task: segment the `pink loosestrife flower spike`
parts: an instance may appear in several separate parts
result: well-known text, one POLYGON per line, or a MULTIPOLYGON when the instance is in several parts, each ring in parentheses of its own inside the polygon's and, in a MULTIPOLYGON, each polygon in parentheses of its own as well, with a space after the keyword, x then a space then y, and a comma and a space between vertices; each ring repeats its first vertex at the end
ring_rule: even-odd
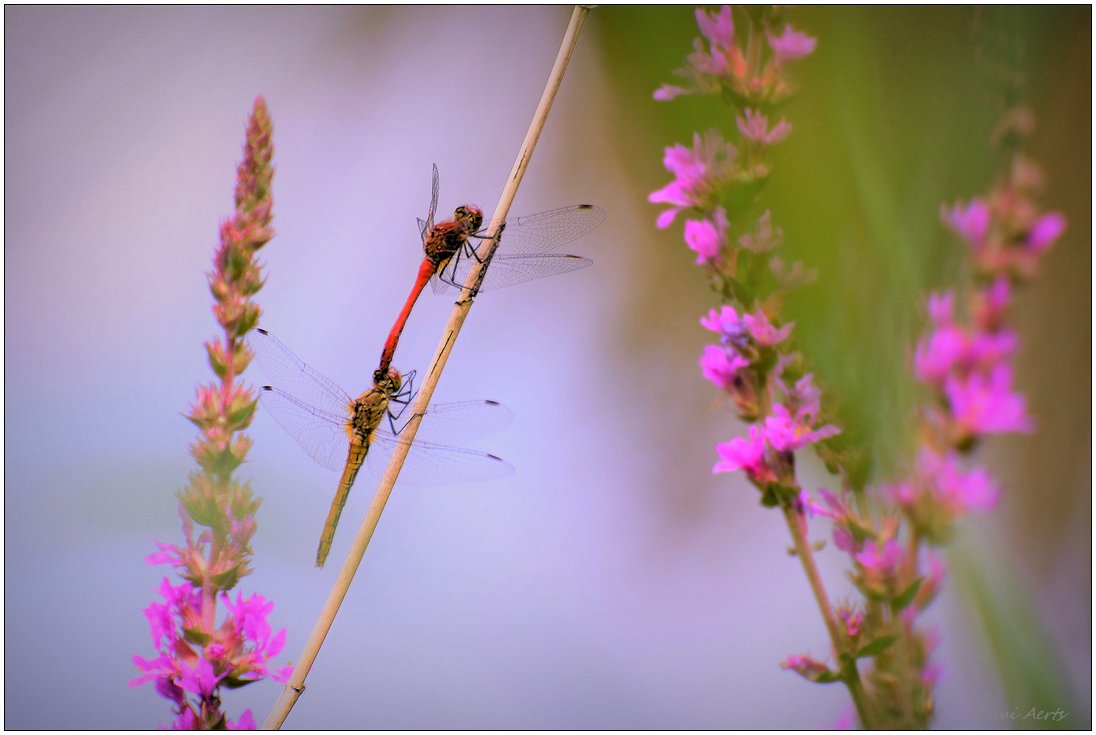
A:
POLYGON ((249 121, 243 159, 237 169, 234 216, 223 223, 208 280, 215 300, 213 312, 224 334, 206 343, 207 356, 219 382, 199 387, 188 417, 202 432, 190 449, 199 467, 179 496, 185 543, 181 545, 159 542, 146 563, 170 565, 185 580, 176 586, 166 577, 158 589, 165 602, 154 602, 144 609, 157 658, 132 657, 140 674, 129 683, 131 687, 153 682, 157 693, 172 703, 175 716, 171 729, 235 729, 256 727, 249 710, 234 723, 221 710, 222 686, 238 686, 268 676, 281 676, 286 670, 270 673, 266 663, 284 647, 285 630, 273 633, 266 619, 274 605, 257 594, 245 599, 238 590, 235 605, 226 594, 250 571, 251 539, 256 529, 254 514, 260 504, 247 485, 234 480, 233 471, 244 461, 251 443, 244 433, 257 405, 251 389, 235 381, 251 359, 243 337, 257 322, 261 309, 252 299, 264 282, 255 253, 271 239, 272 128, 263 99, 257 98, 249 121), (223 622, 217 623, 218 592, 227 609, 223 622), (207 527, 195 537, 195 524, 207 527))

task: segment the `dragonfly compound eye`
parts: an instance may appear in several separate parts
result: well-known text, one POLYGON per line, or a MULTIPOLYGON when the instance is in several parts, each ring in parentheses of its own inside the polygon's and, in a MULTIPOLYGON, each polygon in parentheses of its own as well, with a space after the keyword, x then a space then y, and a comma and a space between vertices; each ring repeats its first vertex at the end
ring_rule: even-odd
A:
POLYGON ((464 205, 457 208, 455 213, 456 219, 467 232, 475 232, 479 230, 483 220, 483 215, 481 210, 477 207, 470 205, 464 205))
POLYGON ((397 393, 402 386, 402 378, 400 372, 394 369, 389 369, 388 378, 390 386, 390 391, 393 393, 397 393))

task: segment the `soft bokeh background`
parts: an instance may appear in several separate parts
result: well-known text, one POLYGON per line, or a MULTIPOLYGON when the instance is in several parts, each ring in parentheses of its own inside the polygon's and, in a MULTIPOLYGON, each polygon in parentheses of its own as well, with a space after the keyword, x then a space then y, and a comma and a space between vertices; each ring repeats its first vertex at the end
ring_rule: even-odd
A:
MULTIPOLYGON (((442 169, 441 206, 495 202, 544 83, 569 12, 562 8, 5 8, 6 727, 19 728, 144 728, 171 720, 167 705, 150 687, 128 690, 132 653, 152 653, 143 608, 165 570, 143 564, 155 541, 180 538, 173 494, 192 466, 185 450, 195 431, 180 415, 208 372, 200 342, 215 331, 204 279, 221 217, 227 216, 246 114, 256 93, 266 95, 276 128, 275 239, 265 251, 264 325, 348 390, 361 390, 420 257, 414 222, 427 205, 431 161, 442 169)), ((657 233, 646 193, 666 183, 661 148, 717 123, 723 108, 702 99, 655 104, 649 95, 681 62, 696 31, 690 8, 604 9, 593 13, 513 211, 520 214, 588 200, 609 211, 607 223, 572 249, 596 258, 594 269, 481 297, 438 389, 438 400, 489 397, 505 402, 517 417, 507 431, 483 444, 520 468, 512 479, 487 485, 397 489, 288 726, 319 728, 723 728, 831 726, 849 708, 843 689, 810 685, 775 665, 789 653, 826 653, 825 635, 777 514, 763 510, 741 477, 710 476, 714 444, 740 433, 695 365, 706 336, 696 319, 714 304, 677 231, 657 233)), ((966 9, 802 8, 793 20, 820 39, 817 53, 796 66, 802 90, 787 112, 797 131, 780 149, 769 196, 791 252, 823 271, 796 304, 797 334, 826 381, 842 389, 885 455, 901 445, 910 393, 904 368, 925 291, 958 279, 958 246, 937 223, 938 205, 983 190, 993 169, 986 138, 995 114, 974 61, 986 15, 966 9)), ((984 455, 1008 486, 1000 511, 969 524, 948 589, 929 616, 944 632, 938 726, 1002 726, 1001 714, 1037 704, 1066 709, 1072 728, 1091 724, 1091 506, 1091 20, 1089 8, 1026 10, 1013 21, 1024 43, 1033 106, 1043 126, 1034 150, 1049 172, 1048 204, 1066 211, 1071 229, 1017 305, 1023 342, 1018 373, 1041 432, 993 442, 984 455)), ((273 623, 290 631, 284 661, 300 652, 372 491, 363 480, 352 495, 328 570, 310 564, 335 477, 312 463, 266 415, 257 417, 247 474, 263 497, 254 572, 242 585, 276 601, 273 623)), ((422 368, 433 351, 451 302, 425 294, 405 333, 396 365, 422 368)), ((268 681, 227 696, 230 714, 250 706, 261 721, 279 690, 268 681)), ((841 559, 831 549, 821 554, 830 588, 843 590, 841 559)))

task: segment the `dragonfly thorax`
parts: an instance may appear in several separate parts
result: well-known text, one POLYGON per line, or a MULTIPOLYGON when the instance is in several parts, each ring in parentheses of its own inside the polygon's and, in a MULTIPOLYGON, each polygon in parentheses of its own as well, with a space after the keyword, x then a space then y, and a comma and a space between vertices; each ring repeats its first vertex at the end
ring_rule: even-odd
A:
POLYGON ((365 392, 356 399, 351 406, 351 415, 349 427, 353 434, 366 443, 386 414, 389 403, 389 395, 382 391, 375 388, 365 392))
POLYGON ((424 240, 425 255, 429 258, 436 268, 441 266, 456 254, 467 242, 469 237, 479 231, 483 221, 483 211, 472 205, 462 205, 456 209, 452 220, 436 223, 426 234, 424 240))
POLYGON ((424 251, 427 258, 437 267, 449 260, 464 246, 468 239, 469 233, 465 231, 464 226, 455 220, 435 224, 427 234, 424 243, 424 251))

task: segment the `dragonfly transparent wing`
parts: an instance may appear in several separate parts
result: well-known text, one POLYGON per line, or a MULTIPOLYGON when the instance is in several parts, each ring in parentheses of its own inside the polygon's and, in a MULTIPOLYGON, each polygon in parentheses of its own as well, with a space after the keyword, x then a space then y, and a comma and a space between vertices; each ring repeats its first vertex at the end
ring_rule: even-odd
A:
MULTIPOLYGON (((398 478, 398 482, 416 484, 437 484, 457 482, 475 482, 497 479, 513 474, 514 468, 507 461, 488 453, 424 442, 416 440, 410 443, 406 460, 398 478)), ((381 477, 397 445, 409 443, 380 428, 374 433, 365 462, 365 470, 374 477, 381 477)))
POLYGON ((415 441, 434 442, 472 441, 495 433, 508 424, 512 417, 510 410, 496 401, 484 400, 473 400, 460 402, 430 404, 416 434, 415 441))
MULTIPOLYGON (((502 253, 493 257, 480 287, 481 291, 498 289, 523 283, 531 280, 558 275, 581 269, 592 265, 592 261, 587 258, 574 255, 556 254, 524 254, 502 253)), ((448 288, 461 288, 467 280, 468 274, 477 261, 462 253, 459 257, 455 257, 435 281, 448 288)))
POLYGON ((347 418, 338 416, 309 405, 280 389, 265 386, 260 393, 260 408, 270 413, 283 429, 294 438, 303 449, 319 464, 331 470, 341 471, 346 463, 349 451, 349 438, 346 432, 347 418))
POLYGON ((499 249, 505 253, 543 253, 578 239, 599 225, 605 218, 604 210, 594 205, 581 204, 551 210, 508 220, 502 234, 499 249))
POLYGON ((248 343, 261 369, 272 385, 299 401, 302 405, 311 406, 324 414, 339 417, 348 417, 352 400, 349 395, 330 380, 307 365, 283 343, 265 330, 257 328, 248 333, 248 343))
POLYGON ((436 164, 433 164, 432 175, 432 194, 427 217, 424 221, 421 217, 418 221, 421 237, 425 240, 426 233, 433 225, 437 208, 440 186, 439 172, 436 164))
MULTIPOLYGON (((453 285, 447 282, 450 278, 450 274, 455 265, 454 260, 451 260, 441 271, 430 278, 429 284, 434 294, 441 294, 445 292, 459 287, 453 285)), ((460 280, 456 283, 462 283, 460 280)))

